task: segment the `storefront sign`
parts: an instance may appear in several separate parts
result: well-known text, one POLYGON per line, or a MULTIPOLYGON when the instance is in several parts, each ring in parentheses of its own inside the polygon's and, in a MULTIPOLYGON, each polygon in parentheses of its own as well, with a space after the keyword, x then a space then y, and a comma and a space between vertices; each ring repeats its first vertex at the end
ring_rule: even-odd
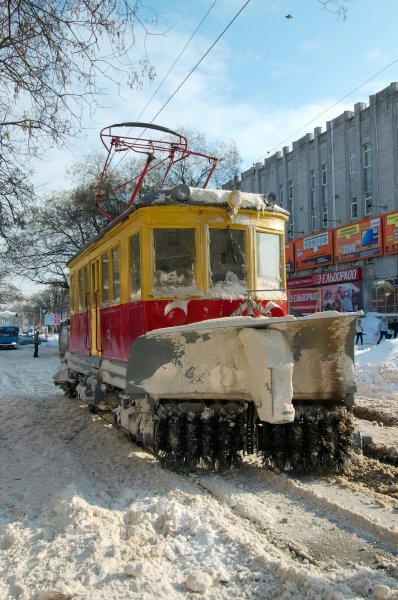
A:
POLYGON ((303 287, 307 287, 307 286, 311 287, 315 285, 314 280, 315 275, 307 275, 309 276, 290 278, 287 279, 287 286, 289 289, 303 287))
POLYGON ((368 219, 346 226, 335 228, 335 263, 339 263, 367 258, 382 255, 382 241, 381 220, 379 216, 375 218, 368 219))
POLYGON ((300 287, 309 287, 354 281, 359 281, 361 278, 361 267, 354 267, 350 269, 338 270, 334 270, 319 274, 315 274, 301 277, 291 278, 287 279, 287 287, 290 289, 300 287))
POLYGON ((295 269, 297 270, 320 266, 320 265, 325 266, 333 263, 333 248, 332 231, 326 231, 311 236, 300 238, 295 241, 295 269))
POLYGON ((292 309, 297 311, 303 314, 310 314, 315 312, 321 310, 321 295, 320 290, 308 289, 302 289, 288 290, 288 294, 289 310, 292 309))
POLYGON ((383 229, 384 233, 383 237, 384 243, 384 254, 393 254, 398 253, 398 212, 388 214, 383 217, 383 229))
POLYGON ((294 245, 293 241, 289 242, 286 242, 285 247, 285 249, 286 271, 289 272, 294 271, 294 245))

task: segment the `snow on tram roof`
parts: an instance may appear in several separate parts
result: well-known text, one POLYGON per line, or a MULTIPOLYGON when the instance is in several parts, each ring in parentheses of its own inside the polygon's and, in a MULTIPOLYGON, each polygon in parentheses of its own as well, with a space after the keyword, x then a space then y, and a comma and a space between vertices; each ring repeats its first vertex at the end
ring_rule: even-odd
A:
POLYGON ((101 238, 118 223, 125 220, 130 214, 143 207, 166 205, 180 206, 187 205, 204 205, 216 207, 224 207, 228 209, 231 215, 236 215, 240 209, 253 210, 259 212, 272 212, 289 216, 289 212, 276 204, 276 195, 272 193, 266 194, 259 194, 237 190, 226 190, 190 187, 184 184, 180 184, 173 188, 156 192, 149 193, 139 197, 130 207, 115 218, 94 238, 82 247, 67 263, 67 266, 86 249, 101 238))
POLYGON ((182 184, 170 189, 145 195, 138 200, 136 204, 137 207, 144 205, 169 204, 179 203, 196 204, 203 204, 215 206, 228 206, 232 208, 255 210, 260 212, 269 211, 281 212, 287 214, 287 212, 276 204, 276 197, 273 193, 269 194, 260 194, 235 190, 224 190, 208 188, 197 188, 182 184))

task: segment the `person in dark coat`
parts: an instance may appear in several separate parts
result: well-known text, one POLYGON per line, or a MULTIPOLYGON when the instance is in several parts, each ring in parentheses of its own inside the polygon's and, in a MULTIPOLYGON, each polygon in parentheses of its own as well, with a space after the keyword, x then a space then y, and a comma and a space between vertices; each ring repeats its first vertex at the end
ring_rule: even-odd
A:
POLYGON ((398 335, 398 321, 395 317, 392 322, 391 327, 393 331, 393 335, 394 339, 396 339, 398 335))
POLYGON ((38 357, 39 336, 39 332, 37 329, 34 334, 33 340, 34 344, 34 352, 33 357, 38 357))

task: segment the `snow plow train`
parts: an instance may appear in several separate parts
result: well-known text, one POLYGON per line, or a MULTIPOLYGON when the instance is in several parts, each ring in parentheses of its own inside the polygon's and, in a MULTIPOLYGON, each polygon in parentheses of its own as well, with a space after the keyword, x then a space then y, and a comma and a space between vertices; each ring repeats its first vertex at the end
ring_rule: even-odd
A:
MULTIPOLYGON (((62 326, 60 337, 61 366, 53 380, 67 392, 86 402, 92 412, 111 412, 114 426, 127 430, 135 442, 154 452, 170 468, 188 470, 203 468, 222 470, 239 466, 245 454, 260 453, 265 465, 308 472, 342 469, 350 452, 353 429, 351 413, 355 389, 353 356, 356 313, 342 314, 330 311, 297 318, 287 314, 284 250, 284 229, 290 213, 277 205, 276 196, 191 187, 180 185, 151 194, 139 194, 143 179, 155 162, 154 153, 166 152, 165 177, 175 163, 191 156, 184 137, 163 127, 127 122, 102 130, 103 142, 110 155, 116 148, 127 150, 138 147, 148 157, 142 174, 130 182, 132 190, 126 209, 113 219, 106 204, 114 191, 105 188, 107 160, 96 200, 109 222, 101 233, 70 260, 70 320, 62 326), (146 131, 156 131, 157 140, 144 138, 146 131), (142 134, 126 135, 125 129, 140 129, 142 134)), ((217 159, 206 157, 213 170, 217 159)))

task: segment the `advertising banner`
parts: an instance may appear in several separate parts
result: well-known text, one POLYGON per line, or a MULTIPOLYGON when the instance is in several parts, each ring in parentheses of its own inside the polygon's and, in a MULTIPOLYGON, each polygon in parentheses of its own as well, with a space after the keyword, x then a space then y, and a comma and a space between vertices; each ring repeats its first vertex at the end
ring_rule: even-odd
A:
POLYGON ((384 254, 393 254, 398 253, 398 212, 388 214, 383 217, 384 243, 384 254))
POLYGON ((333 263, 333 238, 331 230, 298 239, 295 242, 295 269, 297 270, 310 268, 320 266, 325 266, 333 263))
POLYGON ((360 310, 360 283, 343 283, 334 285, 324 286, 321 288, 322 302, 322 310, 336 310, 340 312, 350 312, 360 310))
POLYGON ((321 293, 319 289, 304 288, 306 289, 300 289, 288 290, 289 311, 292 309, 304 314, 310 314, 321 310, 321 293))
POLYGON ((54 314, 52 313, 46 313, 44 316, 44 325, 46 326, 53 325, 54 321, 54 314))
POLYGON ((354 224, 336 228, 335 230, 335 263, 339 263, 363 259, 381 255, 382 253, 382 241, 381 220, 380 216, 375 218, 367 219, 354 224))
POLYGON ((285 243, 285 252, 286 270, 287 272, 294 271, 294 245, 293 241, 290 241, 285 243))

